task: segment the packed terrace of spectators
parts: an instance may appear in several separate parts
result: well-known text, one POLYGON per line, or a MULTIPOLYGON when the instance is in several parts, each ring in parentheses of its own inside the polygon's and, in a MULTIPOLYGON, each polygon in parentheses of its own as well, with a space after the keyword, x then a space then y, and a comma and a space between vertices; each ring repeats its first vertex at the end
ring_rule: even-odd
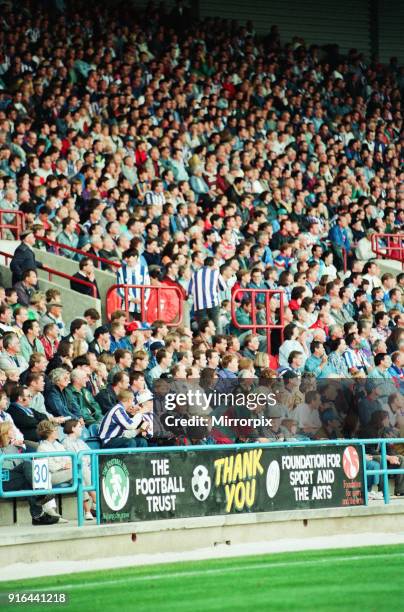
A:
MULTIPOLYGON (((24 214, 24 230, 11 264, 12 285, 0 288, 0 323, 2 350, 0 354, 0 451, 82 449, 88 440, 103 448, 177 444, 206 444, 293 439, 396 436, 403 433, 404 272, 381 272, 374 251, 401 262, 403 250, 402 112, 403 72, 394 59, 386 66, 353 50, 342 56, 336 46, 308 46, 300 37, 286 42, 275 25, 263 39, 256 36, 252 24, 242 25, 217 19, 194 22, 181 2, 170 12, 152 3, 141 13, 127 6, 72 2, 39 8, 34 2, 3 4, 0 33, 0 206, 3 223, 12 225, 17 213, 24 214), (181 386, 186 380, 206 391, 218 388, 249 390, 265 385, 280 385, 277 406, 261 408, 272 421, 271 428, 222 430, 208 426, 197 431, 166 425, 163 399, 173 383, 181 386), (108 323, 91 307, 66 328, 60 291, 43 291, 37 273, 42 264, 32 247, 55 253, 55 242, 66 247, 56 252, 79 263, 77 292, 98 295, 94 266, 113 272, 118 283, 138 286, 118 294, 119 306, 108 323), (139 286, 177 287, 185 313, 180 325, 170 326, 165 318, 151 321, 144 315, 150 295, 139 286), (267 324, 276 326, 268 336, 267 324)), ((29 498, 34 525, 60 521, 50 501, 29 498)), ((10 487, 21 488, 30 481, 30 463, 10 458, 10 487)), ((54 458, 51 466, 53 484, 71 481, 71 465, 66 458, 54 458)), ((402 465, 401 448, 391 448, 391 464, 402 465)), ((404 493, 403 476, 396 478, 396 493, 404 493)), ((3 238, 16 239, 14 229, 3 228, 3 238)), ((210 404, 207 414, 224 411, 220 404, 210 404)), ((85 502, 86 517, 91 521, 91 495, 85 502)))

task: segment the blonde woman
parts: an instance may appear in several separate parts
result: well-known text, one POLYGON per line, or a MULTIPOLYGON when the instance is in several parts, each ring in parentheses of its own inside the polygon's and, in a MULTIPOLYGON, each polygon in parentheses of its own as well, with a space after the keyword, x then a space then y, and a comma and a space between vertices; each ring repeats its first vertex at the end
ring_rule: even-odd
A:
POLYGON ((73 341, 72 345, 73 349, 72 355, 72 359, 85 355, 88 351, 88 345, 86 341, 78 338, 73 341))
POLYGON ((264 352, 258 352, 255 357, 254 364, 255 370, 258 376, 259 375, 260 375, 264 369, 269 369, 270 367, 270 363, 268 354, 264 352))

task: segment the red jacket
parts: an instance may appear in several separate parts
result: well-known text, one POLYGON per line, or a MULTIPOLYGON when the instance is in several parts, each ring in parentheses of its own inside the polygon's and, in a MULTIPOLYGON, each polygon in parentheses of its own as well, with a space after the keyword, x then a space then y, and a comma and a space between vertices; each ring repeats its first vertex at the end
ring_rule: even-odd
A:
POLYGON ((52 359, 56 352, 59 344, 59 340, 56 340, 52 343, 47 337, 43 336, 40 339, 40 340, 44 348, 46 359, 47 357, 48 361, 52 359))

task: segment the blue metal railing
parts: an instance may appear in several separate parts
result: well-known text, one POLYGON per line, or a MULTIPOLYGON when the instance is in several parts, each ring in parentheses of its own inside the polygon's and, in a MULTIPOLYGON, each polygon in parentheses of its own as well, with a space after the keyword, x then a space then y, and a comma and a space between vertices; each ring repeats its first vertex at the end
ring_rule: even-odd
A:
POLYGON ((404 473, 404 469, 387 468, 387 451, 386 446, 392 444, 404 444, 404 438, 374 439, 349 439, 302 441, 293 440, 284 442, 216 445, 205 445, 162 447, 133 448, 117 449, 92 449, 80 451, 78 455, 80 459, 85 456, 91 456, 91 484, 87 486, 82 486, 82 476, 80 472, 82 468, 82 460, 79 460, 79 485, 77 500, 78 525, 82 526, 84 522, 83 495, 85 491, 96 490, 96 517, 97 525, 101 523, 100 514, 99 465, 99 455, 115 455, 145 453, 166 453, 179 452, 202 451, 244 450, 254 448, 281 448, 317 446, 326 446, 330 445, 341 446, 360 445, 362 450, 362 456, 364 483, 364 493, 365 505, 368 505, 367 475, 378 475, 383 477, 383 492, 385 505, 389 503, 390 499, 389 492, 388 477, 404 473), (381 468, 377 470, 366 470, 366 445, 376 445, 380 445, 381 468))
POLYGON ((0 454, 0 473, 8 472, 8 478, 0 478, 0 498, 9 498, 24 497, 38 495, 42 496, 44 495, 55 494, 75 493, 78 489, 78 467, 79 457, 75 452, 67 451, 49 452, 34 452, 26 453, 4 454, 0 454), (48 458, 51 457, 69 457, 72 462, 72 476, 71 485, 60 487, 53 487, 50 489, 27 489, 15 491, 3 491, 3 482, 9 480, 11 470, 3 468, 4 462, 16 459, 26 461, 34 459, 48 458))
POLYGON ((203 445, 164 447, 96 449, 81 450, 78 454, 69 451, 53 453, 29 453, 10 455, 0 455, 0 473, 6 471, 1 469, 4 461, 12 458, 25 459, 59 456, 69 456, 72 460, 72 482, 70 486, 64 487, 53 487, 47 490, 3 491, 2 477, 0 480, 0 498, 23 497, 33 495, 77 493, 77 514, 79 527, 84 524, 84 493, 92 491, 96 491, 96 519, 98 526, 101 521, 99 473, 99 457, 103 455, 119 455, 143 453, 201 452, 206 451, 214 451, 221 452, 225 450, 235 451, 256 448, 279 448, 359 445, 362 450, 362 455, 365 505, 368 505, 367 477, 373 475, 381 476, 383 480, 383 493, 385 505, 390 501, 388 477, 404 474, 404 469, 388 467, 387 458, 387 445, 404 444, 404 438, 393 438, 383 439, 374 438, 370 439, 349 439, 302 441, 292 440, 283 442, 257 443, 218 445, 203 445), (366 470, 366 445, 376 445, 381 449, 377 453, 380 457, 380 469, 366 470), (83 476, 83 465, 86 458, 90 458, 91 483, 85 486, 83 476))

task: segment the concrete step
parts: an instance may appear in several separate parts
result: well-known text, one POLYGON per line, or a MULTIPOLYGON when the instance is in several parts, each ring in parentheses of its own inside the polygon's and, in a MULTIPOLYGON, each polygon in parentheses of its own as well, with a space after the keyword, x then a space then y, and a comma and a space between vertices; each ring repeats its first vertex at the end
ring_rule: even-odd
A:
POLYGON ((269 512, 162 520, 117 524, 76 526, 75 520, 66 524, 38 527, 15 525, 11 527, 0 527, 0 567, 5 567, 14 563, 34 563, 52 560, 70 561, 92 559, 102 559, 135 555, 156 555, 209 548, 213 549, 220 545, 232 546, 252 542, 280 542, 286 539, 307 540, 324 536, 373 533, 376 525, 380 533, 391 534, 404 533, 404 500, 394 498, 388 506, 381 501, 371 502, 369 506, 269 512))
POLYGON ((14 500, 10 499, 2 499, 0 502, 0 526, 9 526, 14 524, 14 500))

